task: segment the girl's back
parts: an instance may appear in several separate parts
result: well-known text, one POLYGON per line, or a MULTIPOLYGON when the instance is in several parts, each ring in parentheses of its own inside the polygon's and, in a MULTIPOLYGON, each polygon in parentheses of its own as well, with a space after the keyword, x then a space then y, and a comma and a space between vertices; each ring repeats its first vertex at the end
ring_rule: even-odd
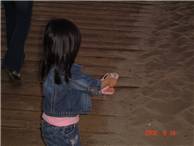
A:
POLYGON ((43 120, 41 128, 44 141, 47 146, 80 146, 79 133, 78 123, 80 114, 86 114, 91 111, 92 104, 91 101, 91 96, 98 96, 105 93, 104 91, 111 88, 111 94, 115 93, 114 92, 113 87, 108 88, 114 84, 110 84, 111 82, 115 84, 114 80, 108 80, 104 78, 100 80, 91 78, 90 76, 85 74, 81 72, 81 66, 74 63, 76 57, 79 50, 81 39, 81 35, 79 29, 72 22, 65 19, 56 19, 49 21, 46 27, 44 35, 44 41, 43 64, 42 68, 43 90, 43 112, 42 116, 43 120))

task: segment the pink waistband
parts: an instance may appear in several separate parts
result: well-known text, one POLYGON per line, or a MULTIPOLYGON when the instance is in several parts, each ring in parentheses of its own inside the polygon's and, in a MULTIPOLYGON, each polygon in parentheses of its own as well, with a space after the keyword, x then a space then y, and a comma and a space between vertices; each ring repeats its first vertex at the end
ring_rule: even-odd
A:
POLYGON ((42 117, 47 123, 48 123, 55 126, 60 126, 58 127, 62 126, 66 126, 78 123, 79 121, 79 115, 78 115, 74 117, 55 117, 49 116, 44 113, 43 112, 42 117))

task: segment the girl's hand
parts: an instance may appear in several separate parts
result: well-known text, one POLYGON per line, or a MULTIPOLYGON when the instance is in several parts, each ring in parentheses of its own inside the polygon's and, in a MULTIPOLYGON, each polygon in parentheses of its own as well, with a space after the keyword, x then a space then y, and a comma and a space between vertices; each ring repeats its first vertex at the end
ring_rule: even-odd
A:
POLYGON ((114 88, 116 86, 119 76, 119 74, 117 73, 107 73, 102 77, 101 82, 102 86, 101 87, 103 88, 107 86, 114 88))
POLYGON ((102 89, 101 88, 101 93, 105 95, 113 95, 115 93, 115 89, 111 87, 107 86, 105 87, 102 89))

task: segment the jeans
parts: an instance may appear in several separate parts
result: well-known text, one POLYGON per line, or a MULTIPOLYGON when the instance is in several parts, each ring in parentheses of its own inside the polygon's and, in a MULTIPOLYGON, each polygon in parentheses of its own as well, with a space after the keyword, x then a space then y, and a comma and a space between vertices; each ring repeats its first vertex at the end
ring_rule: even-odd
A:
POLYGON ((6 22, 7 42, 7 51, 5 55, 4 59, 2 63, 2 67, 5 68, 9 68, 7 69, 13 70, 19 73, 22 65, 24 61, 24 56, 25 56, 24 52, 24 48, 25 42, 30 26, 32 11, 32 1, 3 1, 4 6, 5 10, 6 22))
POLYGON ((59 127, 51 125, 44 121, 43 121, 41 126, 42 134, 43 139, 46 145, 47 146, 81 146, 80 144, 80 140, 79 129, 77 124, 69 125, 70 126, 59 127))

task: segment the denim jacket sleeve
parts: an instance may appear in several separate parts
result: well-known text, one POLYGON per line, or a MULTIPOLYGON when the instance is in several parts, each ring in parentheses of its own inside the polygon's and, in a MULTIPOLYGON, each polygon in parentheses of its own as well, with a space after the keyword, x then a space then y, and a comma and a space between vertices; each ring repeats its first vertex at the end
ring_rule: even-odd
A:
POLYGON ((80 65, 76 65, 78 64, 74 65, 74 68, 78 68, 73 70, 72 69, 72 73, 76 75, 72 80, 73 86, 76 87, 76 88, 86 92, 92 96, 97 96, 102 95, 101 92, 101 81, 98 79, 94 79, 90 76, 82 72, 81 73, 81 69, 80 65))

